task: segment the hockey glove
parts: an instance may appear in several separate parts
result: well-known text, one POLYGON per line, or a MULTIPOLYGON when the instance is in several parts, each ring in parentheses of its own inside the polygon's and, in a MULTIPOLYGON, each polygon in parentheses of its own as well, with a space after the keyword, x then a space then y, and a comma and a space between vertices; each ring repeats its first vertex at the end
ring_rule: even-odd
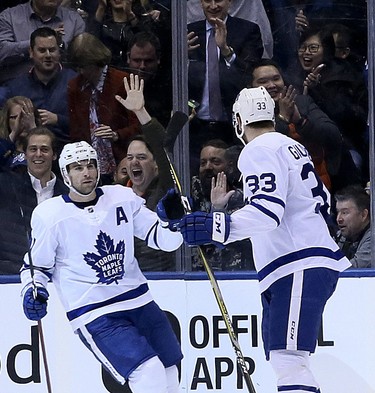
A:
POLYGON ((179 228, 186 243, 191 246, 209 244, 213 244, 219 247, 223 247, 223 243, 228 239, 230 227, 230 216, 223 212, 219 212, 207 213, 198 211, 184 216, 180 221, 179 228))
POLYGON ((165 196, 158 202, 156 209, 157 214, 161 223, 162 227, 168 227, 172 231, 177 231, 177 227, 181 219, 185 213, 183 206, 181 202, 181 198, 175 189, 169 189, 165 196))
POLYGON ((23 302, 23 306, 24 312, 27 318, 34 321, 38 321, 44 317, 47 313, 47 301, 49 297, 48 291, 43 287, 37 287, 37 297, 34 296, 34 288, 30 286, 27 290, 24 295, 23 302))

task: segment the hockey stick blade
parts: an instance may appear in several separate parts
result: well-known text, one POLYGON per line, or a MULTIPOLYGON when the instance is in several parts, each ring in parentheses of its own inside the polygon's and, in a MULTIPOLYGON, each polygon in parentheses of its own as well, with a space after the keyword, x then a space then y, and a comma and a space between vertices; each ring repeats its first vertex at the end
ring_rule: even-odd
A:
POLYGON ((166 136, 164 141, 164 145, 165 149, 169 152, 172 152, 177 137, 185 125, 188 121, 188 115, 183 112, 179 111, 176 111, 172 116, 167 126, 166 131, 166 136))
MULTIPOLYGON (((237 362, 239 366, 247 388, 250 393, 256 393, 255 389, 242 352, 237 338, 228 312, 222 295, 218 283, 201 247, 198 246, 198 250, 208 277, 224 322, 233 348, 235 353, 237 362)), ((186 213, 191 213, 191 207, 188 199, 182 195, 182 188, 176 172, 166 148, 164 149, 170 168, 170 173, 176 189, 180 195, 181 201, 184 207, 186 213)))

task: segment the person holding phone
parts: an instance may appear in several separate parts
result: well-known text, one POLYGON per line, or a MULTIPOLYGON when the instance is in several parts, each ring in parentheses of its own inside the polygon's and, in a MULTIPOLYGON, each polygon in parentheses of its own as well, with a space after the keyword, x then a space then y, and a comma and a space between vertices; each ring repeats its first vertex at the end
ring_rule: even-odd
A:
POLYGON ((305 94, 309 94, 320 108, 337 124, 350 151, 357 168, 362 172, 362 178, 367 179, 368 143, 365 139, 367 127, 367 114, 368 110, 367 91, 363 76, 359 73, 353 73, 352 67, 350 71, 342 59, 335 58, 335 43, 331 31, 327 29, 310 29, 302 34, 298 51, 299 62, 305 75, 301 88, 305 94))

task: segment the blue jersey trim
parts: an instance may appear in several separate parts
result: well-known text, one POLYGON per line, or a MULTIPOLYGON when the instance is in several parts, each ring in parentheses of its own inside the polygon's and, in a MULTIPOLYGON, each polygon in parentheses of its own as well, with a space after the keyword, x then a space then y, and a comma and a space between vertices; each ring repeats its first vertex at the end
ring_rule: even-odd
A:
MULTIPOLYGON (((49 280, 51 280, 52 276, 52 274, 48 272, 48 269, 40 267, 37 267, 33 266, 34 273, 36 270, 38 271, 45 275, 48 279, 49 280)), ((22 267, 21 268, 20 272, 27 271, 25 270, 30 270, 31 272, 31 268, 29 264, 27 264, 24 262, 22 267)))
POLYGON ((95 198, 87 202, 76 202, 70 199, 69 194, 63 194, 62 196, 63 200, 67 203, 72 203, 77 207, 81 209, 83 209, 90 206, 95 206, 99 199, 104 193, 102 189, 100 188, 96 188, 96 193, 95 198))
POLYGON ((109 299, 105 301, 87 305, 76 309, 71 311, 67 313, 68 320, 71 321, 79 317, 84 314, 97 309, 116 303, 136 298, 144 294, 149 291, 148 283, 145 283, 134 289, 117 296, 109 299))
POLYGON ((146 236, 145 240, 146 244, 148 244, 149 238, 152 233, 153 233, 153 239, 156 246, 159 247, 157 241, 157 237, 156 233, 157 231, 157 227, 155 230, 155 228, 158 224, 158 222, 156 222, 150 229, 146 236))
POLYGON ((255 199, 263 199, 271 202, 276 203, 280 205, 285 209, 285 205, 284 201, 278 198, 273 197, 268 195, 254 195, 251 199, 252 202, 255 199))
POLYGON ((276 259, 259 271, 258 276, 260 281, 279 268, 287 264, 300 260, 311 257, 323 257, 331 259, 338 261, 344 257, 344 256, 341 250, 334 251, 330 249, 321 247, 313 247, 296 251, 282 256, 276 259))
POLYGON ((319 392, 319 389, 315 387, 311 386, 299 385, 287 385, 285 386, 279 386, 278 388, 278 392, 285 392, 292 391, 292 392, 301 390, 303 391, 316 393, 319 392))
POLYGON ((271 211, 262 206, 257 204, 252 201, 250 205, 256 208, 269 217, 275 221, 276 221, 278 227, 280 225, 280 221, 277 215, 275 214, 271 211))

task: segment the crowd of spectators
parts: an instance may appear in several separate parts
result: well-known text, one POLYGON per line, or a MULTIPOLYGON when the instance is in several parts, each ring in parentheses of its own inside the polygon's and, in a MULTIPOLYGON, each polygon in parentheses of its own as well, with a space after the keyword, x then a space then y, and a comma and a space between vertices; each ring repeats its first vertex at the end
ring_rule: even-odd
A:
MULTIPOLYGON (((0 11, 0 221, 3 228, 0 232, 0 274, 17 274, 26 245, 31 211, 39 201, 40 191, 49 197, 65 192, 54 161, 66 142, 86 140, 98 151, 102 184, 118 183, 133 188, 134 192, 144 198, 148 207, 155 210, 157 202, 173 184, 162 146, 173 106, 172 85, 172 25, 171 2, 167 0, 14 0, 1 2, 0 11), (46 170, 42 181, 38 171, 39 165, 46 170), (35 152, 30 153, 31 141, 35 152)), ((369 208, 362 192, 369 179, 368 97, 365 73, 367 42, 366 1, 304 0, 188 0, 179 6, 187 6, 188 98, 196 105, 189 122, 189 151, 182 149, 180 159, 189 163, 193 207, 197 210, 211 211, 210 194, 211 179, 223 170, 233 193, 226 205, 219 207, 230 212, 243 206, 242 191, 236 161, 241 148, 232 127, 232 106, 241 88, 264 86, 275 101, 275 130, 301 142, 309 151, 319 177, 332 194, 333 220, 337 225, 332 235, 350 258, 354 267, 370 267, 370 223, 369 208), (352 219, 359 233, 347 233, 352 219), (366 252, 355 252, 365 245, 366 252), (352 213, 343 218, 350 207, 352 213)), ((214 270, 253 270, 251 243, 245 240, 222 251, 210 246, 204 249, 214 270)), ((136 240, 136 255, 144 271, 175 271, 175 253, 149 253, 141 242, 136 240)), ((203 269, 198 254, 192 250, 192 270, 203 269)))

